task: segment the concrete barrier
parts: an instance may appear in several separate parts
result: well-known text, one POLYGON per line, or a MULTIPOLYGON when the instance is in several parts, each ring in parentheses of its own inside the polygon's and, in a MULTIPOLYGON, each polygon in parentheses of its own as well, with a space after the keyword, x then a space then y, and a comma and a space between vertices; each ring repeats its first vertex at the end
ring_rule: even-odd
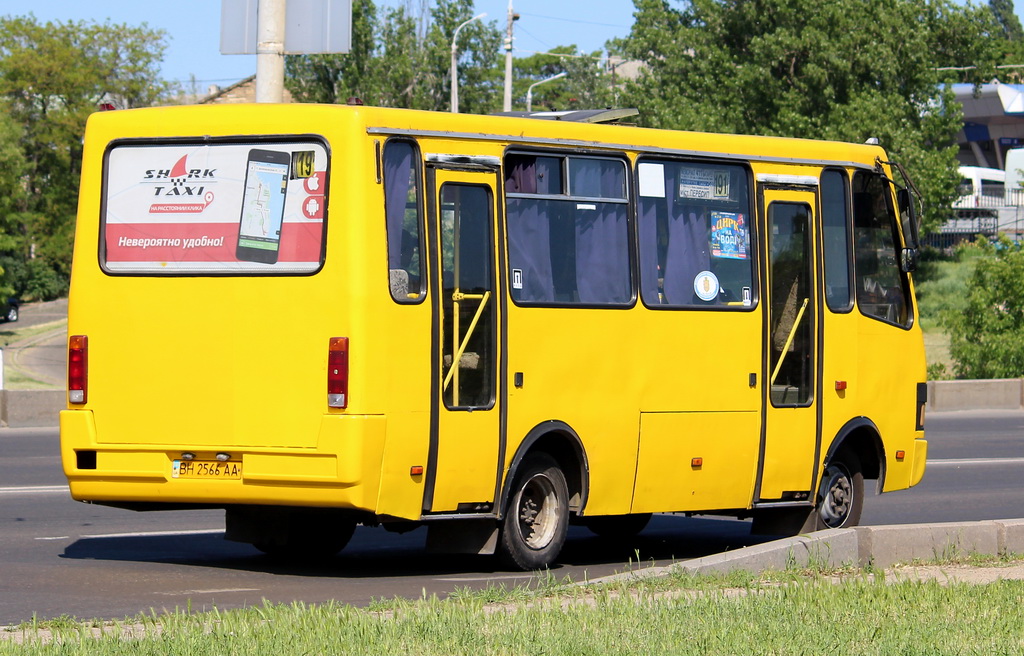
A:
POLYGON ((929 381, 928 386, 928 411, 949 411, 973 409, 1021 409, 1024 405, 1024 379, 993 379, 991 380, 973 380, 929 381))
POLYGON ((62 390, 0 390, 0 424, 7 427, 56 427, 59 423, 59 413, 66 405, 66 392, 62 390))

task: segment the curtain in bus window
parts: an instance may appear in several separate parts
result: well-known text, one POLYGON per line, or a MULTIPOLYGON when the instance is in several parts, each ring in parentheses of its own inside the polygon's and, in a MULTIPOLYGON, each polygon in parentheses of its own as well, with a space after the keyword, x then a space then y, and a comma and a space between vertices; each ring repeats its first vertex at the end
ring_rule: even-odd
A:
POLYGON ((684 205, 673 200, 670 195, 669 202, 668 243, 666 252, 664 276, 664 294, 667 303, 675 305, 689 305, 699 302, 694 292, 694 282, 700 272, 710 270, 709 238, 705 207, 693 205, 684 205))
POLYGON ((639 202, 639 217, 638 221, 639 241, 639 252, 641 272, 641 292, 643 300, 649 305, 661 304, 659 273, 660 275, 659 261, 658 226, 666 221, 666 204, 664 198, 645 197, 641 196, 639 202))
MULTIPOLYGON (((582 202, 575 202, 576 273, 577 291, 580 302, 597 304, 628 303, 631 298, 629 271, 627 215, 625 203, 582 202)), ((594 196, 608 198, 624 198, 624 168, 619 161, 587 160, 587 166, 574 166, 571 193, 576 196, 594 196)))
MULTIPOLYGON (((539 199, 508 198, 506 205, 509 246, 510 269, 512 273, 511 293, 514 300, 530 302, 551 302, 555 300, 550 241, 551 202, 539 199)), ((522 193, 541 194, 560 193, 561 189, 550 189, 552 177, 552 161, 557 167, 557 160, 550 158, 523 157, 507 168, 506 193, 522 193)))
POLYGON ((711 269, 709 229, 705 206, 695 204, 684 204, 677 194, 680 166, 668 163, 650 164, 660 168, 664 179, 663 186, 655 183, 651 195, 640 197, 640 248, 642 287, 645 302, 649 304, 693 305, 703 303, 694 295, 694 282, 700 272, 711 269))
POLYGON ((424 292, 420 266, 420 224, 418 190, 416 186, 415 151, 411 143, 400 142, 390 142, 385 147, 383 158, 388 259, 391 295, 398 302, 414 302, 422 297, 424 292))
POLYGON ((388 240, 389 267, 393 269, 400 268, 403 250, 403 225, 410 184, 413 150, 410 144, 394 142, 387 145, 383 154, 386 217, 388 240))

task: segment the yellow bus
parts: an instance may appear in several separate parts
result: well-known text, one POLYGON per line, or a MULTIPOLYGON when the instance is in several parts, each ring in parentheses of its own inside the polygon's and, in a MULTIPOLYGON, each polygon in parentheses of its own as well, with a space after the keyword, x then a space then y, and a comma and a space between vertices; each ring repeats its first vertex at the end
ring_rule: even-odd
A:
POLYGON ((227 537, 285 557, 337 553, 360 523, 399 531, 426 525, 428 549, 497 554, 510 568, 539 568, 556 561, 571 521, 617 536, 641 530, 653 512, 753 517, 754 530, 787 532, 857 524, 868 479, 882 492, 909 488, 925 474, 925 362, 911 275, 915 253, 913 202, 878 145, 653 130, 602 122, 623 112, 574 112, 521 116, 473 116, 358 106, 234 105, 154 108, 95 114, 88 122, 69 307, 69 403, 60 416, 63 465, 74 499, 137 510, 225 508, 227 537))

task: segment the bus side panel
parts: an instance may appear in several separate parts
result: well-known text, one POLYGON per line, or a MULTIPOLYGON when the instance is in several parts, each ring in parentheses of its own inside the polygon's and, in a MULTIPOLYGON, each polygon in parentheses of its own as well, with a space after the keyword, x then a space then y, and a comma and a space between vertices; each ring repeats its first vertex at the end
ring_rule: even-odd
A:
POLYGON ((761 311, 729 311, 671 310, 655 312, 643 311, 646 326, 635 346, 647 371, 641 394, 641 431, 637 473, 632 512, 647 512, 749 508, 757 468, 761 419, 760 381, 761 311), (700 459, 700 466, 692 466, 694 458, 700 459))
POLYGON ((510 386, 508 405, 508 440, 504 463, 510 463, 524 436, 541 423, 551 420, 563 421, 575 431, 583 443, 589 467, 589 497, 586 513, 591 514, 627 514, 630 510, 638 444, 639 410, 637 390, 644 380, 642 363, 638 363, 631 335, 636 334, 633 311, 607 309, 516 307, 510 304, 508 312, 508 371, 511 379, 522 373, 522 387, 510 386))
POLYGON ((883 492, 904 489, 914 484, 915 471, 920 465, 915 462, 915 456, 920 450, 915 441, 924 439, 923 431, 916 431, 917 411, 917 382, 926 380, 926 371, 922 337, 918 325, 907 331, 867 318, 863 318, 859 364, 859 379, 872 382, 863 389, 859 400, 864 410, 864 415, 870 418, 878 428, 885 443, 884 462, 885 478, 883 492), (905 451, 905 457, 899 461, 896 457, 896 451, 905 451), (886 370, 893 370, 891 375, 886 374, 886 370))
POLYGON ((760 417, 757 412, 733 413, 705 412, 684 413, 641 413, 640 453, 632 509, 633 513, 740 508, 747 508, 750 504, 758 451, 760 417))

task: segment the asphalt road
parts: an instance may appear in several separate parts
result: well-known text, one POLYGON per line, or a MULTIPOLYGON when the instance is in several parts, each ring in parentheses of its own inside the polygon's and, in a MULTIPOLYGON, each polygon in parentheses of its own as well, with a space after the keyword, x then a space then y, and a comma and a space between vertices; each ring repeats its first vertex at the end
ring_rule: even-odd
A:
MULTIPOLYGON (((234 607, 257 604, 265 599, 277 602, 337 600, 362 605, 374 599, 449 593, 456 588, 530 584, 533 575, 497 571, 491 557, 426 555, 423 529, 400 535, 362 527, 340 557, 322 566, 283 566, 268 559, 249 546, 222 540, 223 514, 218 511, 139 513, 77 503, 69 499, 58 458, 57 429, 3 429, 0 433, 0 625, 67 614, 85 618, 118 618, 155 609, 234 607)), ((974 411, 931 415, 928 421, 931 460, 925 480, 915 489, 868 498, 862 520, 866 524, 916 523, 1024 517, 1020 503, 1024 496, 1024 411, 974 411)), ((734 520, 658 516, 640 536, 625 542, 600 540, 584 529, 573 528, 558 567, 550 574, 581 580, 652 563, 663 564, 753 544, 768 538, 749 535, 749 523, 734 520)))

